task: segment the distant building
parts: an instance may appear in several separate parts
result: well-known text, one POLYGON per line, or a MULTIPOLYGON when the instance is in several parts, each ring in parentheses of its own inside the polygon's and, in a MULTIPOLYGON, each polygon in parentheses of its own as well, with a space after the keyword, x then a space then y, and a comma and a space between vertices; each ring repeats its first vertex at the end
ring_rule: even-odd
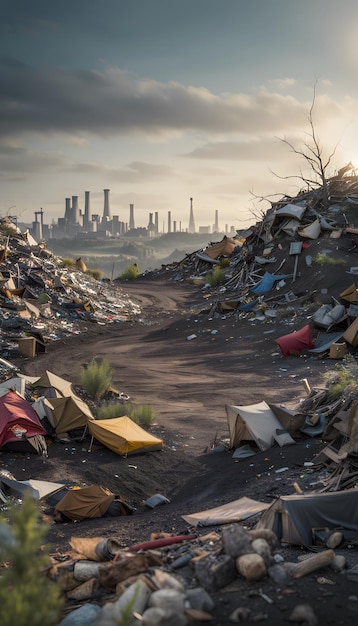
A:
POLYGON ((191 196, 190 201, 190 210, 189 223, 188 232, 191 233, 195 233, 195 224, 193 206, 193 199, 191 196))

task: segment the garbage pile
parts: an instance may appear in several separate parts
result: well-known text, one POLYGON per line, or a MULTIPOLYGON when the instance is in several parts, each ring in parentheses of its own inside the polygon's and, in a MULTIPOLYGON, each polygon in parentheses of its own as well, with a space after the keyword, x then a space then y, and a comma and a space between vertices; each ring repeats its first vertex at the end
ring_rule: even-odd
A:
MULTIPOLYGON (((335 549, 341 540, 339 533, 331 533, 324 548, 319 553, 298 558, 297 562, 285 561, 276 534, 268 529, 247 529, 235 523, 222 528, 222 532, 180 535, 153 533, 149 541, 125 548, 117 537, 103 538, 72 537, 71 542, 72 552, 65 555, 54 555, 48 574, 51 580, 60 585, 71 608, 60 626, 87 622, 91 626, 114 626, 130 615, 132 624, 139 621, 145 626, 184 626, 189 623, 213 621, 216 605, 215 594, 228 585, 236 583, 237 606, 228 617, 230 624, 245 621, 260 621, 268 619, 268 615, 257 607, 258 596, 268 603, 275 602, 256 584, 266 578, 281 589, 289 589, 295 594, 295 583, 306 575, 324 570, 317 580, 318 585, 329 581, 330 571, 353 577, 357 574, 354 568, 348 568, 345 557, 336 553, 335 549), (245 582, 252 584, 257 592, 249 594, 245 582)), ((310 605, 298 602, 288 617, 290 621, 311 623, 315 613, 310 605)))
POLYGON ((328 200, 324 188, 300 193, 294 198, 286 196, 274 203, 258 223, 245 230, 238 230, 235 237, 225 237, 219 242, 209 244, 206 248, 187 255, 180 262, 162 267, 160 272, 170 274, 173 280, 190 282, 202 286, 205 302, 201 312, 214 316, 230 315, 254 321, 271 322, 275 319, 282 319, 281 314, 285 309, 302 315, 307 312, 308 304, 324 301, 325 310, 320 311, 321 319, 320 328, 329 331, 349 317, 356 317, 353 304, 358 304, 358 293, 354 284, 354 278, 357 274, 358 230, 354 224, 354 212, 358 204, 358 179, 355 169, 350 164, 327 182, 328 200), (338 301, 340 292, 344 292, 345 302, 338 301))
POLYGON ((16 228, 0 226, 0 318, 1 346, 0 355, 5 361, 21 357, 32 357, 46 350, 48 343, 69 336, 87 332, 90 324, 104 325, 124 322, 136 317, 140 312, 137 306, 122 292, 118 284, 107 281, 99 281, 92 277, 80 259, 66 267, 62 259, 53 255, 43 243, 38 244, 27 231, 23 234, 16 228))

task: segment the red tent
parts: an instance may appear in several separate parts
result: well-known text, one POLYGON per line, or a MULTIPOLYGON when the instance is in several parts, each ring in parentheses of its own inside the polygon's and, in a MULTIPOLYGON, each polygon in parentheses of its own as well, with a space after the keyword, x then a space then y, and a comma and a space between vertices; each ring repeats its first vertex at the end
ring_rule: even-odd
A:
POLYGON ((46 431, 42 426, 36 413, 31 404, 15 391, 10 390, 0 398, 0 447, 23 452, 46 452, 47 448, 45 437, 46 431))
POLYGON ((275 340, 281 351, 283 356, 296 355, 305 350, 313 348, 314 346, 311 340, 310 326, 306 324, 302 329, 283 336, 275 340))

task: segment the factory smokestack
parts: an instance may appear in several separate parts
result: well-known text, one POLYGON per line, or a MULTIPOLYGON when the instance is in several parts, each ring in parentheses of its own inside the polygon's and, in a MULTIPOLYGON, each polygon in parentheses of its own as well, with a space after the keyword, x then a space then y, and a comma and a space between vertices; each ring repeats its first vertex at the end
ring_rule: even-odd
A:
POLYGON ((132 230, 135 228, 134 211, 134 204, 130 204, 130 214, 129 225, 129 229, 132 230))
POLYGON ((71 218, 70 222, 75 224, 79 224, 80 220, 80 215, 78 201, 78 196, 72 196, 72 205, 71 218))
POLYGON ((195 233, 195 224, 193 208, 193 199, 191 196, 190 201, 190 210, 189 225, 188 232, 191 233, 195 233))
POLYGON ((70 222, 71 220, 71 198, 66 198, 65 201, 65 214, 64 216, 66 220, 70 222))
POLYGON ((218 210, 215 210, 215 217, 214 232, 219 232, 218 215, 218 210))
POLYGON ((104 189, 104 206, 102 222, 106 222, 112 220, 110 208, 109 196, 110 190, 108 189, 104 189))
POLYGON ((87 228, 87 226, 90 220, 90 193, 89 191, 85 191, 85 199, 84 220, 84 224, 87 228))

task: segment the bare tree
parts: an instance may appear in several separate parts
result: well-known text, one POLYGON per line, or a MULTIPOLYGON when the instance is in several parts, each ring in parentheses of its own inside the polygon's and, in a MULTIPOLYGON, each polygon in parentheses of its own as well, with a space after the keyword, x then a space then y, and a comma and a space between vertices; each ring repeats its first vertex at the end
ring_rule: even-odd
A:
POLYGON ((299 175, 293 176, 278 176, 275 172, 271 172, 280 179, 290 179, 295 178, 304 182, 308 190, 312 190, 318 187, 322 187, 322 202, 325 208, 328 206, 329 196, 329 192, 327 172, 338 146, 338 142, 334 147, 331 153, 325 159, 324 151, 318 138, 314 122, 314 109, 316 101, 316 96, 317 80, 313 88, 313 97, 308 116, 308 122, 310 129, 308 133, 308 140, 303 142, 300 147, 297 147, 286 138, 277 138, 288 146, 293 153, 304 159, 309 168, 310 174, 305 176, 301 169, 299 175))

